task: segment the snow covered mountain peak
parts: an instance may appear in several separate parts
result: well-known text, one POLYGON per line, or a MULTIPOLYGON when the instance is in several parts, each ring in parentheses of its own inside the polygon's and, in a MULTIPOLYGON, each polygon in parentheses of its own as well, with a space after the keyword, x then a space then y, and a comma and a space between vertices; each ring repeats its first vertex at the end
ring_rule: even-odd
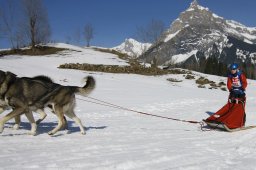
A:
POLYGON ((217 24, 215 23, 219 23, 223 22, 221 17, 219 17, 215 14, 214 14, 207 8, 200 6, 196 0, 194 1, 193 1, 188 9, 181 13, 177 19, 171 24, 169 32, 173 33, 179 30, 180 30, 185 27, 189 26, 198 25, 204 25, 211 26, 217 24))
POLYGON ((160 41, 166 42, 170 40, 178 34, 185 29, 197 27, 201 27, 204 28, 206 27, 210 29, 219 29, 223 30, 223 25, 225 22, 225 20, 217 15, 211 12, 209 9, 199 5, 198 1, 194 0, 190 5, 188 9, 180 13, 179 17, 171 23, 170 28, 161 36, 160 41))
POLYGON ((200 27, 201 27, 205 29, 211 30, 216 33, 217 32, 221 32, 226 35, 230 35, 234 36, 239 39, 242 40, 252 43, 256 43, 256 28, 253 28, 247 27, 240 23, 232 20, 227 20, 210 11, 209 9, 199 5, 198 1, 194 0, 190 5, 188 9, 181 13, 177 19, 172 23, 170 27, 165 33, 162 37, 163 41, 166 42, 170 40, 170 39, 174 37, 173 35, 183 30, 184 29, 189 27, 194 29, 200 27))
POLYGON ((192 10, 208 10, 208 8, 203 8, 205 7, 200 6, 197 0, 194 0, 190 5, 190 6, 187 10, 187 11, 192 10))
POLYGON ((198 6, 199 5, 197 0, 195 0, 190 4, 190 8, 193 8, 198 6))
POLYGON ((211 11, 207 8, 199 5, 198 1, 194 0, 186 10, 180 13, 179 17, 171 23, 170 28, 163 33, 159 39, 159 41, 152 45, 149 50, 139 57, 142 61, 150 63, 156 60, 158 65, 182 64, 186 68, 195 68, 196 71, 199 67, 203 71, 201 63, 210 57, 215 57, 222 63, 228 64, 235 61, 239 63, 256 64, 256 28, 250 28, 238 22, 221 17, 211 11))
POLYGON ((151 45, 150 43, 143 43, 139 42, 134 39, 130 38, 126 39, 125 40, 123 43, 116 47, 111 48, 115 50, 116 50, 122 53, 124 53, 132 57, 136 57, 135 58, 139 56, 148 49, 151 45))

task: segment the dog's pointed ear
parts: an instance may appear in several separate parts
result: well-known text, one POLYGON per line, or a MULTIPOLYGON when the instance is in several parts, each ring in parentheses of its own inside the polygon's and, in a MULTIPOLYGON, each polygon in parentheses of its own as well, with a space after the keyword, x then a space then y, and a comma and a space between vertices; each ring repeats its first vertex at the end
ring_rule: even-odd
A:
POLYGON ((11 72, 6 72, 6 81, 10 83, 11 82, 15 81, 17 77, 17 75, 11 72))
POLYGON ((7 71, 6 74, 7 76, 16 77, 17 77, 17 75, 11 72, 7 71))

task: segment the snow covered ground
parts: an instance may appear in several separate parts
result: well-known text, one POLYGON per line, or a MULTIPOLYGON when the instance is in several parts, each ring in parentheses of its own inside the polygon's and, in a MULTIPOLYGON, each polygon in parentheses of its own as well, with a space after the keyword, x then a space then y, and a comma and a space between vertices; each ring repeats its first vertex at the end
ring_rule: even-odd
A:
MULTIPOLYGON (((256 129, 231 133, 216 131, 202 132, 198 124, 190 124, 142 115, 136 113, 98 105, 86 102, 87 98, 77 96, 77 105, 75 112, 85 125, 87 131, 87 135, 81 135, 78 126, 69 118, 70 134, 62 130, 52 137, 46 133, 57 125, 57 117, 48 111, 48 116, 38 127, 38 136, 27 135, 30 126, 25 116, 21 117, 23 122, 20 130, 12 130, 13 121, 7 123, 3 132, 0 136, 0 169, 75 169, 98 170, 137 170, 141 169, 154 170, 187 169, 191 170, 198 169, 255 169, 256 153, 256 129)), ((0 70, 15 72, 19 76, 33 76, 42 74, 50 76, 57 82, 64 85, 76 85, 83 86, 81 79, 89 74, 95 77, 97 86, 91 97, 136 110, 181 119, 200 121, 208 117, 207 113, 218 111, 227 101, 228 92, 223 91, 198 88, 194 81, 184 79, 183 75, 145 76, 129 74, 114 74, 73 70, 57 69, 58 65, 68 62, 85 62, 99 64, 111 64, 126 65, 125 61, 118 59, 114 55, 81 48, 81 52, 73 51, 66 52, 59 55, 33 57, 29 56, 8 56, 0 59, 0 70), (166 78, 175 78, 184 81, 175 83, 167 81, 166 78)), ((256 85, 254 80, 250 80, 247 92, 247 125, 256 125, 255 89, 256 85)), ((218 82, 227 78, 200 74, 211 80, 218 82)), ((4 112, 0 117, 4 116, 8 112, 4 112)), ((38 118, 36 112, 34 117, 38 118)))

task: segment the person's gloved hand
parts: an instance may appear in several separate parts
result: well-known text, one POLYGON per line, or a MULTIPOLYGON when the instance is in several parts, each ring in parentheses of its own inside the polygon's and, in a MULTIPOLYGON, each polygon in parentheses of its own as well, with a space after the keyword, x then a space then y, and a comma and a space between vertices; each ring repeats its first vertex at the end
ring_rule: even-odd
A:
POLYGON ((240 87, 240 90, 244 92, 246 90, 242 87, 240 87))

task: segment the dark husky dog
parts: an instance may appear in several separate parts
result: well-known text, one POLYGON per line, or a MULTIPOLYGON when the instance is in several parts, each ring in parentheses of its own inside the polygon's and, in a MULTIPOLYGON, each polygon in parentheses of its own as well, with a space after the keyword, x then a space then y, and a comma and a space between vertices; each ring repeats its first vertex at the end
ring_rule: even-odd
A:
MULTIPOLYGON (((41 83, 53 83, 53 80, 48 77, 44 76, 38 76, 31 78, 27 78, 29 79, 40 82, 41 83)), ((0 114, 1 113, 5 110, 6 110, 10 108, 6 102, 5 102, 4 98, 4 94, 3 93, 2 95, 0 91, 0 114)), ((34 111, 40 114, 40 120, 39 118, 36 122, 37 126, 41 121, 43 121, 46 116, 47 116, 45 112, 43 107, 41 108, 36 108, 36 110, 32 110, 30 111, 34 111)), ((7 75, 11 74, 10 72, 8 73, 9 72, 6 73, 0 70, 0 86, 2 90, 1 91, 6 91, 2 89, 6 84, 2 86, 1 86, 3 82, 6 77, 10 77, 7 75)), ((20 116, 16 116, 18 117, 15 117, 15 125, 12 127, 15 129, 19 129, 20 123, 20 116)), ((67 124, 66 123, 65 128, 67 128, 67 124)), ((49 105, 50 106, 49 108, 51 109, 51 106, 49 105)), ((53 110, 52 112, 54 113, 53 110)), ((6 89, 5 87, 4 89, 6 89)), ((66 121, 66 118, 65 119, 66 121)))
MULTIPOLYGON (((23 80, 27 82, 27 83, 31 82, 35 82, 33 78, 17 78, 16 75, 10 72, 6 72, 0 71, 0 77, 1 75, 0 82, 0 110, 3 111, 9 108, 13 108, 15 111, 15 108, 19 108, 18 104, 22 104, 21 102, 13 104, 12 105, 8 104, 6 96, 7 93, 10 93, 10 89, 13 89, 11 90, 17 94, 13 94, 13 96, 12 100, 14 100, 18 102, 20 98, 23 102, 25 99, 23 95, 24 93, 29 94, 27 93, 35 94, 35 96, 41 96, 45 93, 46 95, 47 89, 45 89, 45 92, 41 91, 36 91, 36 93, 35 93, 31 91, 27 85, 26 91, 24 91, 20 88, 16 88, 18 87, 13 85, 18 84, 22 82, 20 80, 23 80), (18 80, 20 81, 15 81, 18 80)), ((40 122, 45 116, 43 115, 46 115, 43 110, 44 106, 37 107, 39 108, 34 107, 30 107, 33 105, 29 106, 25 110, 24 108, 24 112, 31 123, 31 134, 35 134, 36 132, 36 125, 34 119, 32 115, 32 111, 36 111, 40 113, 42 118, 37 121, 40 122)), ((40 77, 36 77, 35 81, 40 84, 43 85, 45 80, 47 82, 52 82, 51 80, 43 77, 40 78, 44 79, 39 81, 40 77)), ((19 128, 19 123, 20 121, 19 116, 16 116, 15 119, 16 124, 14 126, 15 130, 19 128)), ((31 89, 37 90, 39 90, 35 88, 31 89)), ((28 101, 26 102, 30 102, 32 101, 28 101)), ((34 83, 30 84, 33 85, 33 84, 34 83)), ((32 99, 33 100, 36 98, 32 99)))
POLYGON ((52 108, 59 120, 58 122, 58 126, 48 133, 48 134, 52 135, 62 128, 65 123, 64 115, 66 115, 75 121, 79 126, 82 134, 86 134, 85 133, 83 126, 79 118, 74 114, 75 100, 75 94, 86 96, 94 89, 95 85, 95 80, 90 76, 87 77, 86 85, 84 87, 70 86, 63 86, 55 83, 47 82, 42 83, 41 81, 35 80, 31 78, 19 78, 15 75, 6 71, 4 80, 0 80, 0 82, 2 81, 0 88, 0 95, 4 96, 4 99, 7 104, 13 108, 13 111, 8 114, 0 119, 0 133, 3 131, 5 122, 24 113, 26 114, 28 118, 31 123, 31 130, 34 134, 36 130, 36 125, 31 111, 42 109, 49 104, 53 106, 52 108))

